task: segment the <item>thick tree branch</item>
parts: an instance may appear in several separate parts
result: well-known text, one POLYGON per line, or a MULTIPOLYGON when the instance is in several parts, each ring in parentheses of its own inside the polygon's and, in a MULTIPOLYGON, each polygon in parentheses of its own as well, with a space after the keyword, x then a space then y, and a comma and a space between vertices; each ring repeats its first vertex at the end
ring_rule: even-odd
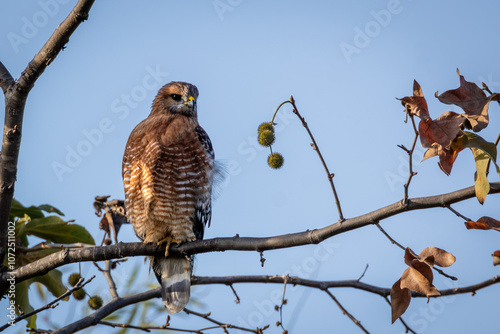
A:
MULTIPOLYGON (((376 223, 384 219, 409 211, 440 207, 445 208, 451 204, 475 197, 474 187, 470 187, 441 195, 409 199, 405 205, 400 201, 364 215, 347 219, 340 223, 335 223, 320 229, 290 234, 260 238, 244 237, 218 238, 195 241, 172 247, 170 253, 176 255, 184 255, 228 250, 251 251, 260 251, 293 247, 309 244, 317 244, 335 235, 376 223)), ((10 272, 16 279, 17 283, 32 277, 38 276, 58 267, 70 263, 90 261, 101 261, 132 256, 147 256, 163 254, 164 250, 158 249, 155 244, 145 244, 139 242, 135 243, 119 243, 115 245, 100 247, 89 247, 78 249, 65 249, 60 252, 52 254, 39 260, 9 272, 0 273, 0 292, 4 292, 8 285, 8 280, 10 272)), ((500 193, 500 183, 491 183, 490 194, 500 193)))
MULTIPOLYGON (((297 277, 275 276, 258 275, 254 276, 236 276, 214 277, 193 277, 192 281, 192 285, 218 284, 227 285, 241 283, 261 283, 284 284, 285 278, 289 284, 298 285, 315 288, 325 291, 330 288, 354 288, 377 294, 385 298, 390 295, 390 288, 384 288, 360 282, 357 280, 333 281, 321 281, 305 279, 297 277)), ((161 296, 160 288, 150 290, 125 297, 121 297, 113 300, 95 312, 75 322, 53 332, 53 334, 73 333, 97 324, 105 317, 117 310, 127 306, 133 304, 161 296)), ((441 295, 431 297, 438 298, 446 296, 468 293, 474 293, 479 290, 500 282, 500 275, 480 283, 466 287, 449 289, 440 291, 441 295)), ((427 298, 423 295, 419 294, 413 292, 411 297, 418 297, 427 298)))
POLYGON ((18 159, 21 140, 23 118, 26 100, 36 81, 52 61, 56 58, 80 23, 87 19, 94 0, 80 0, 67 17, 56 29, 49 39, 28 65, 17 81, 13 81, 12 77, 4 66, 0 65, 0 83, 5 95, 5 118, 0 165, 0 269, 3 265, 7 240, 7 232, 9 216, 14 192, 14 185, 16 180, 18 159))
POLYGON ((0 62, 0 86, 2 89, 4 93, 6 100, 7 98, 7 93, 9 89, 15 82, 15 81, 7 69, 3 64, 4 63, 0 62))

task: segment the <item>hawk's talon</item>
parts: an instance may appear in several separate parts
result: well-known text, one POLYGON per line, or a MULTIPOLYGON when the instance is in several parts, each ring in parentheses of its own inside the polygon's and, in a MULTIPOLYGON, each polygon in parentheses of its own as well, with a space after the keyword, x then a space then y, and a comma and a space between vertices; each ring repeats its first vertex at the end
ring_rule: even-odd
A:
POLYGON ((164 244, 166 244, 165 257, 167 258, 169 255, 169 250, 171 246, 172 243, 174 243, 178 245, 182 243, 183 241, 179 239, 174 239, 171 237, 167 237, 157 242, 157 246, 161 246, 164 244))

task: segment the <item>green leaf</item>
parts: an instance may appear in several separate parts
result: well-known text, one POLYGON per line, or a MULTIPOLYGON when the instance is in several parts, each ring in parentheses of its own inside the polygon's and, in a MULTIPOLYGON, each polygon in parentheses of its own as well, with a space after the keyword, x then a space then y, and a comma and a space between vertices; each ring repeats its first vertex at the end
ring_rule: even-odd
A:
MULTIPOLYGON (((22 282, 15 285, 15 297, 12 299, 9 294, 9 299, 13 300, 14 300, 16 307, 16 314, 19 315, 18 305, 20 306, 25 314, 34 311, 34 308, 30 305, 29 300, 28 287, 29 285, 27 281, 22 282)), ((36 328, 36 314, 24 320, 28 321, 27 322, 27 327, 36 328)))
POLYGON ((10 221, 14 221, 14 218, 21 218, 27 215, 32 218, 43 218, 44 216, 43 211, 50 213, 55 213, 61 216, 65 216, 62 212, 56 208, 48 204, 37 206, 33 206, 27 207, 23 206, 20 202, 13 198, 10 215, 10 221))
POLYGON ((75 243, 80 242, 94 245, 95 241, 89 232, 83 227, 79 225, 66 222, 57 216, 49 216, 43 218, 33 219, 24 226, 24 233, 38 237, 56 243, 75 243))
POLYGON ((488 161, 491 159, 495 166, 498 174, 500 175, 500 168, 496 162, 497 152, 496 144, 488 142, 481 137, 471 132, 464 131, 467 140, 459 142, 464 147, 469 147, 473 154, 476 164, 476 172, 474 177, 475 181, 475 190, 478 201, 483 204, 490 189, 490 185, 487 179, 487 171, 488 161))
MULTIPOLYGON (((57 298, 66 292, 67 290, 62 281, 62 273, 58 270, 54 269, 44 275, 35 277, 28 280, 28 284, 34 283, 34 282, 38 283, 43 284, 52 295, 57 298)), ((69 300, 69 296, 62 300, 69 300)))
POLYGON ((44 204, 37 207, 37 208, 42 210, 48 213, 55 213, 61 216, 64 216, 64 214, 58 209, 48 204, 44 204))
POLYGON ((497 154, 497 149, 495 144, 493 143, 488 142, 484 139, 476 134, 469 132, 466 131, 462 132, 466 135, 467 139, 468 140, 464 142, 462 141, 461 143, 464 147, 477 148, 483 151, 495 162, 496 162, 497 154))

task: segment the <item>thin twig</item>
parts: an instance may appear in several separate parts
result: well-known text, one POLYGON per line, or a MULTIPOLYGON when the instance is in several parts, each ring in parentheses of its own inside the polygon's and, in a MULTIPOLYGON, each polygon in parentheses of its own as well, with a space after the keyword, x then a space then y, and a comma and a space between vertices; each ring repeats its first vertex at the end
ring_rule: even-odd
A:
MULTIPOLYGON (((409 327, 403 319, 401 315, 398 319, 399 319, 404 326, 406 330, 405 329, 405 333, 411 332, 415 334, 418 334, 413 329, 409 327)), ((386 296, 383 297, 387 302, 392 308, 392 305, 388 297, 386 296)))
POLYGON ((286 290, 287 282, 290 278, 289 275, 282 276, 283 278, 283 292, 282 297, 281 304, 279 307, 280 316, 279 325, 284 330, 282 331, 287 332, 283 325, 283 307, 286 303, 287 305, 287 299, 285 299, 286 290))
POLYGON ((300 120, 307 131, 312 141, 312 147, 317 153, 325 170, 328 179, 331 186, 339 216, 339 221, 342 222, 344 221, 344 217, 342 211, 339 198, 334 185, 333 179, 334 175, 329 170, 318 146, 312 133, 309 128, 305 119, 301 116, 295 103, 293 96, 291 96, 290 101, 293 107, 293 111, 297 116, 300 120))
POLYGON ((105 263, 105 270, 103 271, 103 275, 104 275, 108 283, 110 293, 113 299, 115 299, 119 298, 117 291, 116 285, 113 278, 112 277, 111 273, 112 261, 110 260, 106 260, 105 263))
POLYGON ((452 205, 447 205, 446 208, 447 208, 459 217, 460 217, 466 221, 467 222, 472 220, 468 218, 461 214, 457 211, 450 206, 452 205))
POLYGON ((262 328, 258 328, 255 330, 237 326, 223 323, 214 319, 210 317, 211 313, 200 313, 186 308, 183 310, 186 314, 190 315, 191 314, 200 317, 221 327, 225 329, 227 328, 231 328, 240 330, 257 334, 268 328, 270 326, 266 326, 262 328))
POLYGON ((392 238, 381 226, 377 221, 376 225, 379 229, 391 242, 391 243, 396 245, 403 250, 407 249, 404 247, 392 238))
POLYGON ((413 171, 413 154, 419 135, 419 133, 415 123, 414 116, 410 111, 408 107, 406 109, 406 114, 410 117, 415 135, 411 148, 409 150, 402 145, 397 145, 401 148, 407 152, 409 159, 409 173, 407 181, 404 187, 404 197, 402 203, 407 205, 409 194, 409 186, 412 179, 417 173, 413 171))
MULTIPOLYGON (((400 248, 404 250, 406 250, 406 247, 403 247, 401 244, 396 241, 382 228, 379 223, 376 223, 377 226, 380 230, 391 242, 391 243, 396 245, 400 248)), ((431 268, 440 274, 452 280, 457 280, 459 279, 454 276, 450 276, 452 275, 447 274, 442 270, 434 266, 431 268)))
POLYGON ((235 303, 238 304, 240 303, 240 299, 234 288, 232 284, 228 284, 228 285, 231 289, 233 293, 236 298, 235 303))
POLYGON ((340 309, 344 315, 348 316, 363 332, 369 334, 369 333, 362 325, 360 321, 356 319, 353 315, 348 312, 345 308, 329 290, 325 290, 325 291, 337 305, 340 309))
POLYGON ((358 282, 361 281, 362 277, 363 278, 367 271, 369 267, 369 264, 367 264, 363 272, 359 278, 357 280, 358 282))
POLYGON ((58 302, 63 299, 72 294, 73 292, 82 288, 93 280, 95 276, 90 277, 86 282, 82 277, 72 289, 68 290, 60 296, 47 304, 29 313, 23 314, 6 324, 0 327, 0 332, 8 328, 18 322, 25 319, 30 317, 38 313, 48 309, 57 307, 59 305, 58 302))
MULTIPOLYGON (((491 164, 491 159, 488 159, 488 162, 486 170, 486 174, 488 177, 489 173, 489 169, 491 164)), ((499 133, 494 143, 496 147, 497 145, 498 147, 498 145, 500 141, 500 133, 499 133)), ((498 101, 499 103, 500 105, 500 101, 498 101)))

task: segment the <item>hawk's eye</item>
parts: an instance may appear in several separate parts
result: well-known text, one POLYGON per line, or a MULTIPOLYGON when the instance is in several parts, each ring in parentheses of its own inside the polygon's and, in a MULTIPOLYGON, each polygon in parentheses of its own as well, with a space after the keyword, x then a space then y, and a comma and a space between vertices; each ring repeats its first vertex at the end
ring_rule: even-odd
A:
POLYGON ((176 101, 181 101, 181 97, 182 99, 181 95, 177 94, 171 94, 172 99, 176 101))

